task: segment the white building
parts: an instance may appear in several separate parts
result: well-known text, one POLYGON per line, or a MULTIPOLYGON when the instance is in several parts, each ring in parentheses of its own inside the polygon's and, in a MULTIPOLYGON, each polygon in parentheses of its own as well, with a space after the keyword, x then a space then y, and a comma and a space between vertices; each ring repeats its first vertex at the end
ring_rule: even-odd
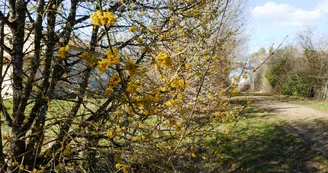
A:
MULTIPOLYGON (((3 70, 2 75, 4 80, 3 81, 1 85, 1 96, 5 99, 12 98, 13 94, 12 82, 13 70, 12 66, 9 63, 11 56, 6 52, 4 52, 4 56, 6 60, 2 66, 3 66, 3 70)), ((71 83, 70 85, 63 88, 65 89, 59 89, 61 88, 56 89, 56 95, 63 95, 63 93, 72 92, 76 92, 77 90, 76 89, 81 81, 81 74, 79 74, 86 66, 82 63, 76 63, 78 64, 74 65, 72 69, 70 69, 70 73, 72 73, 67 76, 72 76, 69 79, 71 83), (76 73, 78 75, 73 75, 76 73)), ((74 43, 70 43, 70 51, 67 53, 70 55, 69 60, 75 61, 79 59, 80 57, 74 55, 80 55, 85 49, 83 45, 77 45, 74 43)), ((24 45, 24 52, 30 54, 25 55, 26 57, 31 56, 29 57, 33 56, 34 44, 33 40, 31 39, 25 39, 27 40, 25 44, 24 45)), ((6 26, 5 28, 5 37, 4 41, 6 46, 10 48, 11 48, 12 45, 11 40, 11 32, 6 26)), ((36 75, 36 78, 42 77, 41 73, 42 69, 39 69, 36 75)), ((91 80, 99 80, 98 78, 92 76, 91 80)), ((97 53, 97 57, 101 58, 102 54, 101 53, 97 53)), ((57 52, 55 49, 54 56, 56 56, 57 52)), ((30 35, 29 38, 33 38, 33 35, 30 35)), ((92 82, 95 83, 94 81, 92 82)))

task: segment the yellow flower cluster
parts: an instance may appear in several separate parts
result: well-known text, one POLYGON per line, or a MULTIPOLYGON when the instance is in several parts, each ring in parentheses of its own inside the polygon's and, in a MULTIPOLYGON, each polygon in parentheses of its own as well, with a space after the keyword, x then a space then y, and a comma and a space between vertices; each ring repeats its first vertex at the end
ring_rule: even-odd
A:
POLYGON ((186 69, 190 69, 191 67, 191 63, 186 63, 185 65, 186 69))
POLYGON ((109 80, 109 85, 111 86, 115 86, 121 81, 120 77, 118 73, 116 73, 113 75, 112 76, 109 80))
POLYGON ((154 97, 154 100, 152 101, 157 102, 162 98, 162 95, 160 91, 157 91, 154 97))
POLYGON ((133 84, 135 83, 130 82, 129 81, 128 86, 126 90, 132 95, 136 92, 137 88, 137 85, 133 84))
POLYGON ((113 12, 107 12, 98 10, 90 16, 92 22, 95 26, 106 25, 110 26, 114 24, 116 21, 116 19, 113 12))
POLYGON ((166 52, 162 51, 157 55, 157 56, 156 58, 158 62, 161 66, 165 65, 166 66, 170 66, 172 62, 172 61, 170 57, 166 52))
POLYGON ((228 91, 230 91, 230 95, 233 96, 235 96, 238 92, 238 88, 234 88, 230 90, 228 91))
POLYGON ((116 54, 118 53, 117 49, 115 49, 113 50, 114 54, 113 54, 111 50, 107 51, 107 59, 108 59, 110 64, 116 64, 114 65, 119 64, 120 60, 120 57, 116 54))
POLYGON ((129 29, 130 32, 135 32, 137 28, 136 26, 131 26, 129 29))
POLYGON ((113 88, 111 87, 107 87, 106 90, 106 95, 110 95, 113 91, 113 88))
POLYGON ((87 52, 83 52, 81 56, 81 59, 85 61, 90 67, 94 67, 97 62, 97 58, 95 56, 91 55, 87 52))
POLYGON ((67 45, 65 46, 60 48, 59 47, 58 54, 60 58, 65 59, 69 50, 69 45, 67 45))
POLYGON ((117 49, 115 49, 113 50, 114 54, 114 56, 111 50, 107 51, 107 57, 106 59, 102 59, 102 60, 98 62, 98 69, 103 72, 106 72, 108 68, 110 65, 114 65, 119 64, 120 60, 120 57, 116 54, 118 53, 117 49))
POLYGON ((39 170, 37 169, 35 167, 31 173, 42 173, 42 170, 39 170))
POLYGON ((108 130, 106 136, 110 139, 112 139, 114 137, 114 133, 110 130, 108 130))
POLYGON ((142 45, 143 39, 142 37, 138 37, 137 41, 138 43, 138 45, 142 45))
POLYGON ((180 105, 183 101, 180 99, 173 99, 166 101, 164 104, 165 107, 172 107, 180 105))
POLYGON ((128 71, 129 76, 133 76, 136 75, 138 69, 138 65, 136 64, 131 60, 127 60, 125 64, 125 70, 129 70, 128 71))
POLYGON ((126 165, 119 163, 118 163, 115 165, 117 169, 122 169, 123 173, 126 173, 131 172, 132 168, 126 165))
POLYGON ((175 77, 177 78, 174 78, 171 84, 171 87, 175 88, 177 91, 181 91, 185 89, 185 81, 184 80, 179 78, 180 77, 175 77))
POLYGON ((102 59, 102 60, 98 62, 98 69, 103 72, 106 72, 109 66, 108 59, 102 59))
POLYGON ((142 53, 146 53, 149 49, 146 47, 141 47, 140 49, 142 53))

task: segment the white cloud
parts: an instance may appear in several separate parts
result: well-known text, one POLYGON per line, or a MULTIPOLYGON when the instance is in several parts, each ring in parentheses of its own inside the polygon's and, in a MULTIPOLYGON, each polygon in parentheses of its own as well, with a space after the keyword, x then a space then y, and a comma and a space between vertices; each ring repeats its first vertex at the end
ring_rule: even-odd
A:
MULTIPOLYGON (((310 24, 314 21, 318 20, 323 15, 323 11, 320 9, 315 9, 311 11, 307 11, 302 9, 296 8, 287 4, 279 4, 272 2, 268 2, 262 6, 256 6, 252 11, 252 13, 253 17, 258 18, 262 18, 268 20, 272 20, 274 24, 284 25, 295 26, 303 26, 309 24, 310 24)), ((324 0, 327 1, 327 13, 328 11, 328 0, 324 0)))
POLYGON ((319 1, 319 3, 317 5, 317 9, 321 10, 323 13, 328 13, 328 0, 323 0, 319 1))

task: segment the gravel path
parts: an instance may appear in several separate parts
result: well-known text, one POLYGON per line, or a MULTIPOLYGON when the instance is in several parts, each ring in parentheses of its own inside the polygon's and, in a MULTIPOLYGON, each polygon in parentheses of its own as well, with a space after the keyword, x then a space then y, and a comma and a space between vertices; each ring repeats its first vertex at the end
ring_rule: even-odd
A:
POLYGON ((253 103, 259 107, 266 109, 269 113, 282 119, 286 122, 286 125, 283 125, 283 128, 289 132, 296 135, 311 146, 315 150, 319 152, 324 156, 328 158, 328 112, 321 111, 307 106, 295 104, 279 101, 269 96, 255 96, 253 103))

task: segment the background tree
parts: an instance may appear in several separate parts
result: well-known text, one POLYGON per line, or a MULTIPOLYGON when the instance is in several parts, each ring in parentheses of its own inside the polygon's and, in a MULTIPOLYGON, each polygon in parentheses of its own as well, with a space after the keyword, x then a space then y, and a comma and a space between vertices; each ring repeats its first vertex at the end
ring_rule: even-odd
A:
POLYGON ((321 46, 319 42, 314 41, 314 36, 312 30, 307 30, 299 33, 297 40, 298 41, 297 45, 288 45, 280 49, 274 54, 272 58, 268 64, 269 68, 266 70, 265 75, 271 85, 277 93, 306 97, 310 98, 314 97, 320 99, 325 99, 327 94, 326 87, 327 57, 325 47, 321 46))

